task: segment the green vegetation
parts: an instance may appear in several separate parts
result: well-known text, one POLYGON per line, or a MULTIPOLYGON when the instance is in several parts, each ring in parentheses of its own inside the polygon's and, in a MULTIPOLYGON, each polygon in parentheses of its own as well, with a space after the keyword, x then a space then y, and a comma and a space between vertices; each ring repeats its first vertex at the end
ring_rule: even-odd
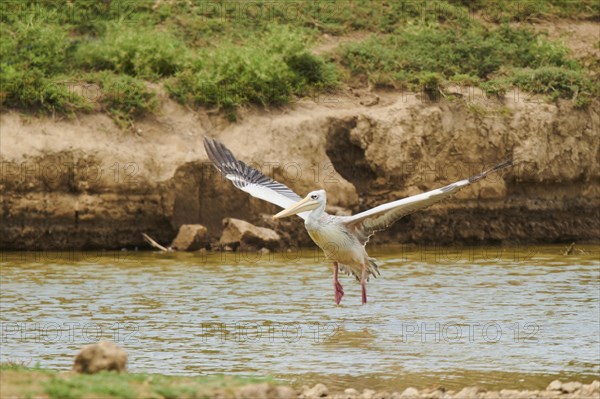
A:
POLYGON ((549 94, 554 100, 559 97, 573 99, 579 92, 585 100, 577 104, 586 105, 591 96, 598 96, 600 90, 579 64, 570 58, 565 47, 529 30, 503 25, 491 31, 477 25, 467 29, 437 25, 420 25, 407 27, 385 36, 376 36, 362 42, 345 46, 342 51, 343 62, 354 75, 366 75, 370 82, 377 86, 408 87, 412 89, 420 87, 430 95, 438 87, 443 87, 445 81, 480 85, 491 94, 503 94, 511 85, 535 93, 549 94))
POLYGON ((0 369, 0 397, 21 397, 26 398, 41 397, 48 397, 52 399, 83 399, 87 398, 120 399, 146 398, 163 399, 187 399, 211 397, 217 393, 222 397, 233 397, 235 389, 241 386, 252 383, 271 382, 269 378, 245 377, 230 377, 218 375, 209 376, 187 377, 168 376, 155 374, 103 372, 91 375, 70 372, 64 373, 36 368, 27 368, 23 365, 11 364, 1 364, 0 369))
POLYGON ((376 2, 369 0, 311 2, 141 1, 110 0, 101 2, 92 0, 46 1, 0 1, 0 106, 30 111, 68 114, 103 109, 123 125, 129 125, 139 116, 156 109, 157 99, 150 82, 165 86, 171 97, 185 104, 217 107, 234 116, 237 108, 244 105, 278 106, 314 90, 334 90, 347 83, 365 79, 376 86, 420 88, 432 97, 449 82, 481 86, 490 94, 499 95, 513 87, 546 95, 549 99, 566 98, 583 107, 600 92, 594 77, 599 75, 597 60, 574 60, 564 46, 528 29, 509 26, 507 22, 562 18, 599 18, 600 3, 593 0, 530 0, 523 2, 508 0, 432 0, 376 2), (357 32, 372 33, 366 40, 353 42, 332 53, 318 56, 311 52, 311 45, 324 34, 339 35, 357 32), (91 100, 80 88, 90 84, 97 85, 101 92, 91 100))
POLYGON ((287 103, 293 95, 301 95, 311 88, 327 89, 335 86, 337 77, 334 68, 318 57, 308 52, 302 37, 290 29, 269 29, 264 33, 255 36, 244 46, 229 42, 218 47, 200 50, 197 57, 189 69, 178 74, 173 81, 167 83, 167 88, 173 96, 183 102, 213 105, 232 111, 238 106, 249 103, 255 103, 263 105, 278 105, 287 103))

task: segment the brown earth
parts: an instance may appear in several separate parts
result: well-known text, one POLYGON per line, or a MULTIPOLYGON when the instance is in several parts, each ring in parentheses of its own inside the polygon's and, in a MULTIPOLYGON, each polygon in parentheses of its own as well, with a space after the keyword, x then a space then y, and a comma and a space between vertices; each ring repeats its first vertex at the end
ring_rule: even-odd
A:
POLYGON ((309 238, 301 229, 301 220, 273 223, 269 217, 277 208, 237 190, 208 163, 201 141, 204 135, 221 139, 240 159, 254 164, 301 194, 322 187, 327 190, 329 204, 359 212, 380 203, 432 189, 477 172, 511 154, 517 163, 513 170, 463 190, 452 200, 407 217, 377 238, 381 241, 451 244, 458 243, 593 242, 599 238, 600 206, 600 121, 597 102, 587 110, 575 110, 566 100, 551 105, 513 92, 501 101, 488 99, 475 90, 465 90, 459 100, 427 102, 419 94, 395 92, 377 93, 378 103, 372 106, 361 105, 361 94, 351 93, 302 100, 286 108, 271 110, 245 109, 236 124, 205 111, 193 112, 162 96, 162 112, 137 123, 135 132, 121 130, 104 114, 80 115, 73 119, 26 116, 13 111, 2 113, 0 145, 2 208, 0 246, 5 249, 48 249, 145 247, 141 232, 148 233, 162 243, 170 243, 181 224, 204 224, 215 242, 219 238, 224 217, 237 218, 278 230, 288 243, 308 244, 309 238))
MULTIPOLYGON (((236 218, 276 230, 286 244, 311 244, 299 218, 274 222, 270 217, 278 208, 237 190, 209 164, 201 142, 204 135, 222 140, 235 154, 303 195, 314 189, 326 188, 331 213, 345 214, 438 187, 473 174, 512 154, 516 163, 514 169, 466 188, 451 200, 405 218, 375 237, 374 242, 441 244, 547 243, 564 242, 598 243, 600 233, 600 102, 596 98, 587 110, 575 110, 568 100, 550 104, 520 92, 509 93, 502 99, 489 99, 478 89, 459 87, 447 90, 454 99, 441 98, 433 103, 418 93, 349 88, 336 94, 319 93, 282 108, 269 110, 253 108, 241 109, 237 123, 228 122, 221 114, 203 109, 193 110, 171 101, 159 85, 151 84, 161 98, 160 112, 139 121, 132 130, 122 131, 105 113, 81 114, 71 118, 39 117, 8 110, 0 114, 0 249, 73 249, 147 247, 141 235, 143 231, 168 246, 182 224, 201 224, 207 227, 211 242, 217 244, 224 218, 236 218)), ((598 25, 592 21, 558 21, 532 24, 533 28, 565 41, 574 55, 595 70, 598 58, 598 25)), ((365 39, 367 35, 358 33, 339 39, 324 35, 314 52, 331 52, 341 43, 365 39)))

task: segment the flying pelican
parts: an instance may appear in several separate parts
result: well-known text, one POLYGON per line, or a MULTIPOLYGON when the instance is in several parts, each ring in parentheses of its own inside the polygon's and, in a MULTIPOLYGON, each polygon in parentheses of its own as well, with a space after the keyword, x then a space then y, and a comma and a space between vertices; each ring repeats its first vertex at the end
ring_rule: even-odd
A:
POLYGON ((231 152, 221 142, 204 137, 204 146, 209 158, 217 169, 238 188, 257 198, 270 202, 284 209, 272 217, 276 219, 296 215, 304 219, 306 229, 310 237, 324 252, 327 259, 333 262, 333 280, 335 303, 339 304, 344 294, 343 288, 338 279, 338 269, 353 275, 360 282, 362 289, 362 304, 367 302, 366 286, 369 276, 377 277, 379 273, 378 267, 368 255, 365 249, 366 244, 375 232, 385 229, 404 216, 429 206, 449 197, 462 188, 483 179, 490 173, 512 165, 511 157, 481 173, 434 190, 377 206, 371 209, 352 216, 334 216, 325 212, 326 202, 326 190, 312 191, 303 199, 288 187, 264 175, 259 171, 236 159, 231 152))

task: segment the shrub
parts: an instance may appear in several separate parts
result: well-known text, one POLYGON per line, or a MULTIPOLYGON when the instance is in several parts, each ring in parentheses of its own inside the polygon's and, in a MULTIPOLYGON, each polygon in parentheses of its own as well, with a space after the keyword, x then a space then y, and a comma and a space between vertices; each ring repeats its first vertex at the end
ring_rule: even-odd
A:
POLYGON ((547 66, 535 69, 527 68, 516 69, 506 77, 500 78, 490 81, 490 84, 495 84, 501 86, 514 86, 531 93, 548 95, 552 99, 562 98, 574 100, 577 107, 585 107, 591 102, 591 98, 600 96, 600 85, 588 77, 584 72, 560 67, 547 66))
POLYGON ((183 43, 168 33, 142 28, 136 28, 115 24, 109 24, 105 36, 88 40, 80 44, 75 55, 76 63, 81 67, 91 70, 109 70, 145 79, 155 79, 162 77, 174 75, 188 60, 188 51, 183 43))
POLYGON ((253 45, 242 46, 232 43, 225 44, 215 48, 200 51, 191 69, 183 71, 167 84, 167 88, 173 96, 183 102, 193 102, 198 104, 213 105, 231 111, 242 104, 255 103, 265 105, 280 105, 288 102, 293 94, 302 94, 310 88, 325 88, 334 86, 337 78, 333 66, 307 51, 303 36, 286 29, 273 29, 247 42, 253 45))
POLYGON ((123 126, 130 125, 135 118, 152 111, 158 106, 158 100, 154 91, 148 88, 144 82, 136 78, 125 75, 119 75, 106 71, 102 72, 92 73, 85 76, 84 80, 90 83, 97 84, 101 90, 101 95, 98 100, 102 107, 115 119, 117 123, 123 126))

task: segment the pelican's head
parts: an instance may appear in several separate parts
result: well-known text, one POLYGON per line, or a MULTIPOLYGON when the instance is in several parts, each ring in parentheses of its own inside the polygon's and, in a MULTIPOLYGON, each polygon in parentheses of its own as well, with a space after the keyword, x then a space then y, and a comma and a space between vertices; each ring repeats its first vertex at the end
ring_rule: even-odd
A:
POLYGON ((286 209, 285 209, 273 216, 274 219, 276 219, 298 214, 303 212, 312 211, 319 208, 324 209, 326 202, 326 194, 325 190, 317 190, 309 193, 305 198, 293 205, 286 209))

